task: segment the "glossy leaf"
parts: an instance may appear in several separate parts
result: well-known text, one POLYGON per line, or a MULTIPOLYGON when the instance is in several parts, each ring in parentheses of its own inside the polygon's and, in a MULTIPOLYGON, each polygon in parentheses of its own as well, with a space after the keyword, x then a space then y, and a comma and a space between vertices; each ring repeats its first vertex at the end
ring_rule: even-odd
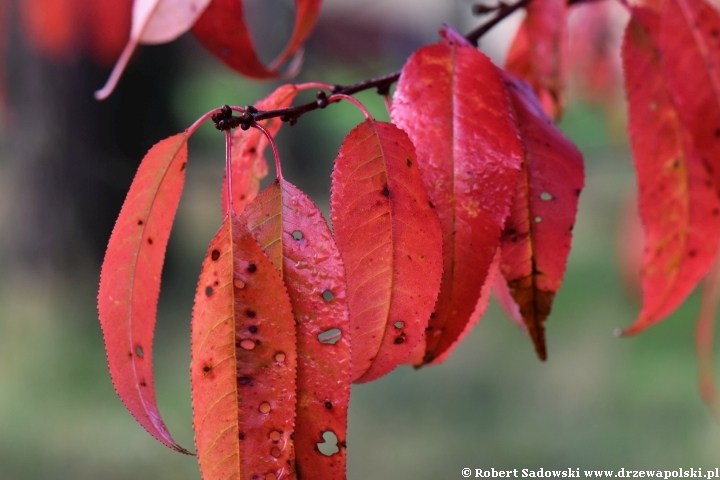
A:
POLYGON ((646 245, 642 276, 643 305, 638 320, 623 333, 634 334, 666 317, 683 301, 709 269, 716 255, 720 233, 720 204, 715 194, 714 187, 678 116, 678 107, 671 97, 661 72, 661 57, 656 40, 659 30, 659 17, 647 10, 636 9, 628 26, 623 45, 623 59, 629 104, 629 125, 631 144, 638 174, 639 208, 646 234, 646 245))
MULTIPOLYGON (((257 55, 250 32, 245 21, 243 2, 239 0, 212 0, 210 5, 196 23, 192 30, 194 34, 203 45, 231 68, 248 77, 259 79, 271 79, 282 75, 277 69, 296 54, 314 27, 320 8, 321 0, 296 0, 296 17, 293 33, 287 46, 274 62, 267 68, 257 55)), ((298 56, 289 68, 288 75, 293 76, 302 57, 298 56)))
POLYGON ((143 427, 158 440, 171 448, 187 453, 171 437, 159 414, 155 398, 152 359, 152 347, 162 267, 169 235, 184 183, 185 166, 187 158, 187 133, 181 133, 158 143, 147 153, 137 172, 110 238, 102 268, 98 300, 99 317, 103 332, 111 377, 116 390, 128 409, 143 427))
POLYGON ((201 472, 204 480, 220 480, 230 478, 288 478, 294 468, 293 439, 295 406, 296 344, 294 321, 287 292, 277 271, 246 227, 234 216, 227 216, 211 243, 202 267, 193 310, 191 380, 194 427, 201 472))
POLYGON ((105 86, 94 94, 97 99, 107 98, 113 91, 133 52, 138 44, 159 44, 171 41, 188 31, 207 7, 211 0, 135 0, 133 6, 130 37, 105 86))
POLYGON ((412 55, 404 67, 397 87, 392 108, 392 120, 408 134, 416 147, 421 175, 431 201, 439 217, 442 230, 444 268, 441 288, 434 314, 429 323, 425 364, 442 357, 454 347, 477 319, 476 306, 500 241, 500 233, 510 209, 523 152, 512 117, 506 91, 497 69, 485 55, 470 46, 444 41, 437 44, 424 47, 412 55))
POLYGON ((544 323, 550 312, 554 297, 562 281, 570 248, 579 195, 584 183, 582 154, 560 131, 545 114, 529 85, 506 74, 505 79, 512 105, 516 124, 522 140, 524 160, 517 184, 510 215, 506 221, 501 242, 501 271, 508 283, 512 297, 516 301, 540 359, 546 359, 544 323))
POLYGON ((429 203, 420 175, 414 149, 406 134, 391 124, 368 119, 351 131, 342 144, 332 173, 331 214, 335 236, 346 269, 351 327, 353 380, 359 382, 371 381, 387 373, 404 360, 421 340, 438 293, 442 267, 441 238, 437 217, 429 203))
POLYGON ((661 19, 660 47, 662 52, 662 72, 677 108, 680 119, 690 135, 701 159, 715 183, 716 188, 720 193, 720 14, 715 7, 702 0, 667 0, 664 4, 661 19))
POLYGON ((567 46, 566 21, 566 0, 535 0, 526 6, 527 14, 511 46, 506 63, 507 70, 531 85, 548 115, 556 119, 560 117, 564 108, 564 57, 567 46))
POLYGON ((298 361, 297 370, 297 404, 294 445, 297 462, 297 477, 309 476, 319 480, 344 479, 346 472, 346 446, 347 412, 350 395, 350 332, 345 285, 345 271, 330 231, 322 214, 307 196, 290 183, 281 178, 267 187, 248 207, 241 217, 282 275, 290 297, 296 325, 298 361), (331 455, 322 454, 318 447, 326 432, 332 432, 337 439, 336 451, 331 455), (332 332, 340 336, 334 343, 322 340, 332 332))
MULTIPOLYGON (((263 153, 269 144, 266 138, 258 129, 252 128, 245 130, 238 128, 233 133, 232 156, 233 209, 236 215, 240 215, 248 204, 256 197, 259 191, 260 180, 268 174, 268 166, 263 153)), ((269 110, 283 108, 290 106, 298 90, 294 85, 288 84, 279 87, 269 95, 255 104, 256 108, 260 110, 269 110)), ((258 122, 272 135, 276 135, 282 124, 278 117, 258 122)), ((227 191, 223 181, 222 195, 222 212, 227 211, 227 191)))

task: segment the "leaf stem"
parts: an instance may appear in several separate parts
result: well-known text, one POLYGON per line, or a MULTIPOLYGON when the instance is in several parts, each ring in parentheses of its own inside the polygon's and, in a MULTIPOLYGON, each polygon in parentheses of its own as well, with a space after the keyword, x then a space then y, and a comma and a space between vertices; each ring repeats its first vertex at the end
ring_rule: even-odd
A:
POLYGON ((273 137, 263 126, 256 122, 250 126, 261 131, 266 137, 273 152, 276 170, 276 175, 278 179, 282 179, 282 173, 281 169, 279 151, 276 143, 273 137))
POLYGON ((233 201, 232 168, 232 129, 225 129, 226 145, 226 176, 227 198, 228 199, 226 209, 225 216, 229 216, 234 213, 233 201))

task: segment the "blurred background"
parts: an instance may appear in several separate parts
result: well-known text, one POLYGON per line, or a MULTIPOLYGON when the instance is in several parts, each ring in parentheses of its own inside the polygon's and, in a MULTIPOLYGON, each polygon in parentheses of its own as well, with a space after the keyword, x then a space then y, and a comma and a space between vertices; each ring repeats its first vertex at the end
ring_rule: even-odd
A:
MULTIPOLYGON (((188 34, 167 45, 139 47, 112 97, 103 102, 94 101, 92 93, 103 85, 125 41, 129 27, 129 0, 113 0, 112 22, 99 23, 94 0, 0 0, 0 108, 0 480, 89 479, 200 479, 195 458, 177 454, 154 440, 134 421, 115 394, 106 368, 104 348, 96 311, 97 282, 104 249, 133 174, 145 152, 159 140, 184 129, 205 112, 223 104, 250 105, 280 84, 245 81, 222 65, 188 34)), ((348 435, 350 479, 456 479, 462 468, 705 469, 720 467, 720 431, 697 393, 693 338, 698 299, 694 296, 674 315, 636 338, 615 339, 613 329, 631 324, 639 309, 638 299, 625 286, 633 271, 616 259, 630 240, 618 240, 619 213, 627 211, 635 180, 625 134, 623 98, 618 83, 617 40, 625 19, 600 4, 579 6, 575 16, 610 15, 612 27, 591 35, 580 27, 569 39, 577 67, 571 71, 568 107, 560 126, 585 154, 586 176, 566 277, 547 324, 549 360, 538 362, 530 341, 494 305, 445 364, 416 371, 403 366, 375 383, 353 386, 348 435), (608 65, 593 71, 593 55, 608 65)), ((207 245, 220 224, 220 189, 224 157, 223 136, 207 124, 191 140, 187 182, 168 249, 155 346, 157 400, 171 432, 182 446, 193 447, 189 378, 189 322, 197 277, 207 245)), ((306 48, 304 69, 296 80, 348 84, 399 69, 410 52, 435 40, 444 21, 465 33, 484 19, 471 16, 471 0, 326 0, 321 18, 306 48)), ((330 170, 342 139, 363 117, 353 106, 342 104, 303 116, 296 126, 282 129, 278 137, 285 176, 308 193, 327 211, 330 170)), ((294 9, 291 0, 247 0, 248 14, 262 56, 270 60, 289 36, 294 9)), ((515 15, 483 39, 481 47, 500 64, 521 16, 515 15)), ((358 96, 379 119, 388 119, 381 98, 371 91, 358 96)))

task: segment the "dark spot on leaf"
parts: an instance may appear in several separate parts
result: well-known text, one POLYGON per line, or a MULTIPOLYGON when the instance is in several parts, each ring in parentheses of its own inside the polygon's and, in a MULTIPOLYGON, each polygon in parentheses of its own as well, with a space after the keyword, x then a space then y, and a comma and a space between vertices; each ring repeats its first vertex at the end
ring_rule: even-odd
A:
POLYGON ((147 238, 147 243, 151 245, 153 244, 153 239, 150 237, 147 238))
POLYGON ((248 330, 249 332, 255 334, 253 333, 257 333, 258 329, 258 327, 254 325, 253 325, 248 328, 248 330))
POLYGON ((135 351, 136 355, 140 358, 143 358, 144 354, 142 347, 139 344, 137 347, 136 345, 135 351))
POLYGON ((325 401, 324 405, 326 409, 332 409, 333 405, 332 402, 328 401, 325 401))
POLYGON ((141 379, 140 386, 145 387, 147 386, 146 381, 143 379, 142 381, 141 379))
POLYGON ((715 137, 720 137, 720 128, 716 128, 718 129, 715 129, 714 133, 715 137))
POLYGON ((137 223, 139 225, 143 225, 143 223, 144 223, 142 219, 139 219, 137 223))
POLYGON ((568 229, 568 231, 572 232, 574 228, 574 224, 571 224, 568 229))
POLYGON ((436 312, 432 312, 430 315, 430 318, 434 318, 436 314, 434 313, 436 312))
POLYGON ((575 193, 576 196, 579 196, 581 192, 581 189, 576 189, 574 193, 575 193))
POLYGON ((246 376, 242 376, 237 378, 237 384, 240 385, 248 385, 252 381, 251 377, 246 376))
POLYGON ((249 263, 248 268, 247 266, 247 271, 251 273, 255 272, 257 270, 257 266, 253 263, 249 263))
POLYGON ((412 162, 411 159, 407 158, 406 161, 407 166, 410 167, 414 164, 412 162))
POLYGON ((429 363, 433 361, 434 357, 434 353, 430 352, 426 352, 426 353, 423 358, 423 363, 429 363))
POLYGON ((211 286, 207 286, 205 290, 205 292, 206 296, 210 297, 213 293, 213 288, 211 286))
POLYGON ((292 237, 297 241, 301 240, 303 239, 303 235, 301 231, 297 230, 296 230, 292 232, 292 237))
POLYGON ((404 332, 403 332, 394 339, 394 343, 399 345, 400 344, 404 343, 406 336, 404 332))
POLYGON ((382 195, 388 197, 390 196, 390 192, 387 186, 385 186, 382 191, 382 195))
POLYGON ((693 249, 688 252, 688 256, 691 258, 694 258, 697 254, 697 250, 693 249))
POLYGON ((184 171, 186 167, 186 163, 188 162, 183 162, 183 164, 181 166, 180 171, 184 171))
POLYGON ((431 207, 429 208, 433 208, 434 210, 435 206, 433 203, 434 202, 429 201, 428 204, 431 207))
POLYGON ((209 373, 212 368, 211 366, 207 365, 203 366, 203 369, 202 369, 204 373, 209 373))
POLYGON ((215 249, 213 249, 211 253, 211 258, 213 261, 217 261, 219 259, 220 255, 220 254, 219 250, 215 249))
POLYGON ((240 440, 244 440, 245 436, 246 435, 242 432, 240 432, 238 436, 238 437, 240 440))
POLYGON ((340 442, 339 441, 339 446, 343 448, 346 448, 347 447, 347 443, 344 441, 340 442))
POLYGON ((256 317, 256 313, 255 311, 251 309, 247 309, 245 313, 246 313, 246 316, 250 318, 254 318, 256 317))
POLYGON ((333 345, 339 341, 342 335, 340 329, 336 328, 328 330, 319 333, 317 337, 320 343, 333 345))
POLYGON ((676 160, 673 161, 673 168, 679 168, 680 166, 680 161, 676 159, 676 160))
POLYGON ((323 290, 322 296, 324 300, 329 302, 329 301, 333 300, 334 296, 331 290, 325 290, 324 292, 323 290))
POLYGON ((255 147, 251 147, 248 151, 250 152, 248 153, 254 153, 252 154, 256 153, 256 149, 255 147))

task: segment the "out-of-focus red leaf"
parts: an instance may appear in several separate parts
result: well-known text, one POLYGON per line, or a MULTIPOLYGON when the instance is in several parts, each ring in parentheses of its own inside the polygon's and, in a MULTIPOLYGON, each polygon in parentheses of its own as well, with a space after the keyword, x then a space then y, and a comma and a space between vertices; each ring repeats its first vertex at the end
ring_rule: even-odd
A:
POLYGON ((718 304, 720 300, 720 262, 716 261, 714 266, 705 279, 703 283, 701 302, 701 308, 697 320, 695 336, 698 359, 698 384, 701 395, 718 422, 720 419, 720 402, 714 377, 713 344, 714 346, 714 328, 718 304))
POLYGON ((521 330, 527 333, 527 326, 523 320, 519 307, 511 295, 507 282, 503 275, 496 275, 493 287, 493 292, 497 301, 501 308, 512 322, 518 326, 521 330))
POLYGON ((662 53, 662 71, 676 105, 679 116, 691 137, 699 155, 714 180, 716 188, 720 193, 720 14, 714 7, 702 0, 667 0, 663 6, 660 33, 660 46, 662 53))
POLYGON ((646 246, 642 276, 643 305, 638 319, 623 334, 635 334, 661 320, 668 315, 681 303, 710 268, 717 252, 720 235, 720 205, 712 182, 679 119, 678 109, 683 106, 674 104, 661 70, 661 55, 657 48, 657 41, 660 25, 659 17, 649 10, 635 9, 627 29, 623 44, 623 60, 629 107, 629 125, 631 144, 638 174, 639 208, 646 234, 646 246))
POLYGON ((559 131, 547 116, 528 85, 508 74, 504 76, 524 151, 524 160, 517 184, 510 215, 506 221, 501 241, 501 271, 508 283, 512 297, 516 301, 540 359, 546 359, 544 323, 550 312, 554 297, 561 284, 570 248, 579 195, 584 184, 582 153, 559 131))
MULTIPOLYGON (((268 174, 268 166, 264 156, 264 152, 268 145, 268 140, 259 129, 252 128, 245 131, 238 127, 233 133, 232 157, 233 208, 236 215, 240 215, 248 204, 256 197, 259 191, 260 180, 268 174)), ((269 95, 254 105, 260 110, 269 110, 283 108, 290 106, 297 93, 297 88, 290 83, 279 87, 269 95)), ((282 123, 278 117, 258 122, 272 135, 276 135, 282 123)), ((223 181, 222 195, 222 212, 227 211, 227 192, 223 181)))
POLYGON ((132 0, 124 0, 102 1, 91 0, 85 2, 89 9, 86 19, 88 33, 87 48, 93 59, 100 65, 111 65, 120 55, 129 36, 131 25, 132 0))
POLYGON ((566 21, 567 0, 535 0, 526 7, 527 14, 510 49, 506 63, 507 70, 530 84, 548 115, 555 119, 560 117, 564 108, 564 57, 567 46, 566 21))
POLYGON ((386 374, 406 358, 421 340, 437 297, 442 270, 441 233, 436 215, 424 189, 413 146, 407 135, 394 125, 367 119, 346 136, 339 152, 332 175, 331 214, 336 240, 346 268, 352 342, 352 376, 354 381, 366 382, 386 374))
POLYGON ((247 208, 241 217, 282 275, 292 303, 297 335, 297 403, 294 444, 298 477, 308 476, 320 480, 344 479, 346 472, 346 447, 347 411, 350 395, 350 329, 346 297, 344 268, 330 231, 322 214, 306 195, 281 177, 258 196, 247 208), (318 448, 326 432, 332 432, 337 438, 337 452, 330 455, 323 454, 318 448), (339 336, 335 343, 328 342, 325 337, 334 333, 339 336))
MULTIPOLYGON (((198 20, 192 30, 194 34, 203 45, 231 68, 248 77, 259 79, 271 79, 281 75, 278 69, 298 52, 314 27, 320 8, 321 0, 296 0, 296 16, 293 34, 288 44, 275 61, 267 68, 257 55, 250 32, 245 22, 243 2, 239 0, 212 0, 209 6, 198 20)), ((288 70, 288 76, 294 75, 302 57, 297 57, 288 70)))
POLYGON ((204 480, 219 480, 231 478, 287 478, 294 470, 293 435, 296 400, 295 378, 297 361, 295 327, 289 298, 279 274, 250 232, 233 214, 225 218, 219 231, 211 242, 201 270, 193 311, 191 379, 194 426, 201 472, 204 480))
POLYGON ((55 60, 65 59, 72 55, 78 48, 81 40, 82 30, 79 17, 79 6, 77 0, 23 0, 18 3, 23 27, 22 31, 27 41, 34 49, 55 60))
POLYGON ((392 120, 408 133, 417 150, 420 172, 431 201, 439 217, 442 230, 444 267, 441 289, 426 337, 427 349, 424 361, 429 363, 451 350, 468 330, 468 324, 477 320, 475 308, 500 241, 501 230, 509 211, 522 158, 522 147, 514 124, 506 91, 497 69, 486 56, 473 47, 444 42, 424 47, 412 55, 404 67, 396 91, 392 107, 392 120))
POLYGON ((108 80, 103 88, 94 93, 97 99, 105 99, 111 94, 131 56, 138 44, 156 44, 165 43, 173 40, 189 30, 207 7, 211 0, 135 0, 133 4, 132 17, 132 24, 129 39, 108 80))
POLYGON ((102 267, 98 300, 99 317, 103 332, 111 377, 117 392, 128 409, 143 427, 157 439, 171 448, 187 453, 171 437, 161 418, 156 404, 152 363, 152 345, 163 262, 170 231, 182 190, 187 153, 187 132, 163 140, 150 149, 140 165, 112 233, 102 267))

